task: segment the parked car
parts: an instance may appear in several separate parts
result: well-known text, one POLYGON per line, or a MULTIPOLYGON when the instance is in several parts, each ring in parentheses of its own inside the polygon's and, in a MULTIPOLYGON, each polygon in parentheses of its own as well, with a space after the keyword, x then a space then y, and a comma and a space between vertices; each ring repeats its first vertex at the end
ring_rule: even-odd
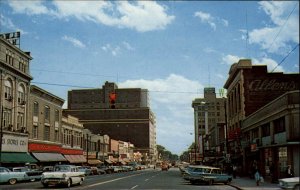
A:
POLYGON ((54 167, 52 166, 44 166, 42 169, 43 172, 50 172, 54 170, 54 167))
POLYGON ((92 174, 95 175, 99 175, 107 173, 104 171, 106 170, 96 167, 91 167, 92 174))
POLYGON ((279 179, 279 186, 283 189, 289 189, 296 190, 300 190, 300 181, 299 183, 300 178, 298 177, 290 177, 292 178, 287 178, 279 179))
POLYGON ((42 179, 41 178, 41 174, 42 176, 43 171, 35 170, 31 170, 30 168, 26 167, 16 167, 11 170, 14 172, 25 172, 29 178, 30 181, 34 181, 42 179))
POLYGON ((55 185, 63 185, 69 188, 70 186, 74 184, 79 184, 80 186, 83 182, 85 178, 85 176, 84 172, 79 171, 78 167, 73 165, 57 165, 55 166, 54 167, 54 171, 52 172, 45 172, 43 173, 41 178, 41 182, 44 187, 47 187, 51 185, 57 186, 55 185))
POLYGON ((92 175, 92 170, 90 166, 77 166, 80 172, 84 172, 85 176, 92 175))
POLYGON ((123 171, 122 167, 120 166, 111 166, 113 169, 114 173, 119 173, 123 171))
POLYGON ((168 171, 169 167, 167 164, 162 164, 161 166, 161 170, 164 171, 168 171))
POLYGON ((8 183, 12 185, 18 183, 16 182, 25 181, 29 180, 29 178, 27 174, 25 173, 27 172, 14 172, 10 170, 9 169, 4 167, 0 167, 0 183, 8 183))
POLYGON ((114 169, 110 166, 103 165, 96 167, 100 169, 103 170, 108 174, 114 173, 114 169))

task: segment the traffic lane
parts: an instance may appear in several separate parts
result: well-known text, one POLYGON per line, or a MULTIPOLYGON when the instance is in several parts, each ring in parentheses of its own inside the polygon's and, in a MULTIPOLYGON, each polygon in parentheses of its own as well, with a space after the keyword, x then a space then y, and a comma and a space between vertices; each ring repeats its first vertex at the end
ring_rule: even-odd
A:
MULTIPOLYGON (((97 183, 100 181, 108 181, 112 179, 119 178, 123 176, 126 176, 131 175, 135 173, 139 173, 138 171, 136 172, 130 172, 118 173, 110 174, 86 176, 82 186, 75 185, 70 188, 74 189, 73 188, 75 189, 89 185, 96 183, 97 183)), ((39 181, 31 182, 18 182, 18 183, 14 185, 4 184, 0 184, 0 189, 44 189, 43 185, 41 184, 40 179, 39 181)), ((53 189, 57 188, 58 189, 63 189, 59 186, 55 187, 50 186, 49 189, 53 189)))
POLYGON ((89 184, 87 184, 85 182, 84 186, 80 187, 82 189, 132 189, 140 183, 144 181, 148 178, 159 172, 160 171, 151 170, 147 170, 149 169, 145 170, 134 172, 124 173, 126 174, 127 173, 127 175, 115 175, 115 177, 113 178, 108 178, 105 180, 97 180, 97 182, 95 183, 90 184, 92 182, 90 181, 88 182, 89 184))

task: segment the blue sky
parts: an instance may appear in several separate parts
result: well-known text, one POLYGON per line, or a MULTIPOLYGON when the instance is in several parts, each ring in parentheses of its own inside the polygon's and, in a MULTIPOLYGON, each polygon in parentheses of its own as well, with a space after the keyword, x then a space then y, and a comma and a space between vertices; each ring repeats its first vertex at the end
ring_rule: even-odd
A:
POLYGON ((193 110, 191 104, 193 99, 203 97, 203 88, 209 86, 218 89, 222 88, 227 78, 230 65, 242 58, 250 58, 254 64, 268 65, 268 69, 286 73, 292 73, 299 72, 299 1, 246 1, 141 1, 137 2, 117 1, 12 1, 0 0, 0 33, 21 31, 21 50, 30 51, 33 58, 30 68, 33 79, 32 83, 37 85, 67 101, 67 91, 81 87, 101 88, 105 81, 116 82, 120 88, 136 87, 149 89, 150 94, 151 108, 156 115, 157 123, 157 143, 165 147, 173 153, 180 154, 193 142, 194 136, 193 110))

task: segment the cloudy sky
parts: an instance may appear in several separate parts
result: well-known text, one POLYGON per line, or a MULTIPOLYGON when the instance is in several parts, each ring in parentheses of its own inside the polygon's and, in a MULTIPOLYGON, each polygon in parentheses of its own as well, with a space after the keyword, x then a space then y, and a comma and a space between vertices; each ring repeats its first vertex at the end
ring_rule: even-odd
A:
POLYGON ((241 58, 250 58, 254 64, 261 64, 268 65, 269 72, 278 72, 291 73, 299 72, 299 1, 247 1, 210 1, 141 1, 137 2, 117 1, 51 1, 25 0, 11 1, 0 0, 0 33, 21 31, 21 50, 30 51, 33 58, 31 62, 30 71, 34 79, 32 83, 66 100, 68 90, 87 87, 101 88, 105 81, 115 82, 121 88, 135 87, 148 89, 150 93, 151 107, 157 118, 157 143, 165 147, 173 153, 180 154, 193 142, 194 136, 193 110, 191 104, 193 99, 203 97, 203 87, 215 87, 217 92, 222 88, 227 78, 230 65, 236 62, 241 58))

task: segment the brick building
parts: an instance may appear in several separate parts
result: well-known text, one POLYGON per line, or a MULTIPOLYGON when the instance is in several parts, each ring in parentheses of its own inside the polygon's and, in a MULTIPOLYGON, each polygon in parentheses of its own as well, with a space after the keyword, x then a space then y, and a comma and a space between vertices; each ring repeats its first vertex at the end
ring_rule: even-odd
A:
POLYGON ((70 114, 79 118, 84 125, 84 127, 90 130, 95 134, 107 134, 113 139, 129 142, 135 145, 135 151, 138 151, 148 156, 152 162, 156 157, 156 122, 154 114, 149 107, 148 92, 146 89, 136 88, 127 88, 119 89, 115 83, 106 82, 101 89, 84 89, 72 90, 68 92, 68 107, 66 111, 70 114), (109 97, 111 93, 116 93, 116 99, 114 105, 115 109, 112 109, 109 97))
POLYGON ((227 91, 227 119, 228 127, 229 153, 230 153, 232 162, 241 167, 243 164, 245 149, 250 146, 244 138, 243 127, 243 121, 250 115, 277 98, 287 92, 295 90, 299 90, 299 73, 295 74, 284 74, 280 72, 276 73, 268 73, 266 65, 252 65, 251 60, 247 59, 244 59, 232 65, 229 72, 229 76, 224 86, 227 91))

